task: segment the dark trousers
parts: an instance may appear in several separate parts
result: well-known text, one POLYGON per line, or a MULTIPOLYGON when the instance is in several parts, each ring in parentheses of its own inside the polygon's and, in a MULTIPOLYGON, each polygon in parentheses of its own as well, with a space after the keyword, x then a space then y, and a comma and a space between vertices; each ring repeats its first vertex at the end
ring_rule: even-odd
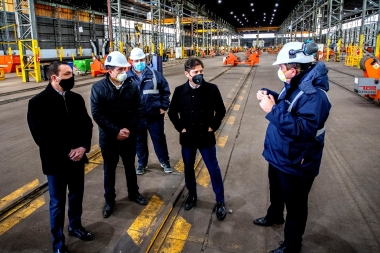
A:
POLYGON ((50 199, 49 209, 50 213, 50 224, 52 236, 53 249, 61 249, 65 244, 65 237, 63 231, 65 215, 66 193, 68 187, 68 215, 70 227, 75 228, 81 227, 82 204, 84 188, 84 166, 83 164, 74 168, 70 168, 68 173, 57 175, 47 175, 50 199))
POLYGON ((138 126, 137 133, 137 144, 136 146, 137 150, 138 164, 142 166, 147 165, 148 161, 149 154, 147 142, 147 132, 149 131, 152 141, 155 152, 160 163, 164 163, 169 162, 169 157, 166 136, 164 132, 164 113, 156 118, 142 118, 138 126))
MULTIPOLYGON (((213 147, 198 148, 202 156, 204 162, 209 172, 211 180, 213 190, 216 196, 216 202, 224 202, 224 189, 222 177, 220 167, 219 167, 216 155, 216 146, 211 146, 213 147)), ((195 172, 194 168, 197 148, 193 148, 182 146, 182 156, 184 164, 185 176, 185 183, 190 195, 196 195, 196 183, 195 172)))
POLYGON ((101 148, 101 150, 104 162, 104 188, 105 192, 104 197, 107 203, 114 204, 116 196, 115 185, 115 176, 117 165, 119 161, 119 156, 121 157, 123 162, 128 190, 128 195, 133 196, 137 193, 139 188, 137 184, 137 178, 135 168, 134 166, 136 153, 136 136, 131 134, 127 139, 123 141, 119 141, 118 146, 111 147, 101 148))
POLYGON ((270 200, 271 204, 267 211, 266 219, 272 221, 278 221, 283 219, 284 205, 286 205, 287 214, 286 219, 284 233, 284 245, 291 249, 296 251, 300 250, 303 236, 305 230, 308 212, 308 196, 314 180, 314 177, 310 178, 305 178, 287 174, 270 165, 268 173, 270 188, 270 200))

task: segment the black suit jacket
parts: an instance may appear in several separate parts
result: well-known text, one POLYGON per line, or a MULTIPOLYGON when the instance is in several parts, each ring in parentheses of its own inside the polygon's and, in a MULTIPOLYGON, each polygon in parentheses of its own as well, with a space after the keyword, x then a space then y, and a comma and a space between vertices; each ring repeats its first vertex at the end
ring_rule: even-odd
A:
POLYGON ((84 147, 87 153, 90 149, 93 123, 87 112, 84 100, 81 95, 68 90, 63 98, 49 83, 45 90, 34 97, 29 101, 27 117, 28 124, 32 135, 36 143, 39 147, 43 173, 49 175, 53 175, 66 172, 77 165, 83 165, 88 162, 86 154, 79 162, 72 162, 68 156, 72 148, 84 147))
POLYGON ((216 85, 203 81, 202 85, 198 89, 193 89, 189 86, 189 82, 179 86, 175 89, 169 109, 168 114, 169 117, 176 129, 180 134, 180 144, 184 146, 193 147, 212 147, 216 142, 214 132, 218 129, 225 115, 226 111, 219 89, 216 85), (210 126, 213 130, 213 132, 207 131, 210 126), (180 133, 185 128, 187 133, 180 133))

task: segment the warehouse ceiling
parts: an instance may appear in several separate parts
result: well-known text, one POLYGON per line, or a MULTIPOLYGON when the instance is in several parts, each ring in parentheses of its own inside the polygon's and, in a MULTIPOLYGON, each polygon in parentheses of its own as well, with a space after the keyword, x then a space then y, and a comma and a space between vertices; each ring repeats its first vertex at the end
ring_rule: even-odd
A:
MULTIPOLYGON (((186 0, 201 9, 206 11, 214 16, 219 17, 227 23, 236 28, 251 28, 276 27, 280 26, 289 15, 302 1, 302 0, 243 0, 186 0)), ((150 11, 149 4, 158 0, 121 0, 122 12, 127 18, 146 19, 146 13, 150 11)), ((83 8, 97 10, 107 14, 107 0, 49 0, 54 2, 67 4, 83 8)), ((362 0, 346 0, 344 3, 344 19, 359 18, 362 6, 362 0)), ((323 23, 327 25, 328 12, 326 8, 323 23)), ((169 6, 177 0, 166 0, 166 6, 169 6)), ((367 14, 371 13, 371 1, 367 7, 367 14)), ((111 0, 111 2, 117 2, 117 0, 111 0)), ((319 0, 321 3, 327 0, 319 0)))

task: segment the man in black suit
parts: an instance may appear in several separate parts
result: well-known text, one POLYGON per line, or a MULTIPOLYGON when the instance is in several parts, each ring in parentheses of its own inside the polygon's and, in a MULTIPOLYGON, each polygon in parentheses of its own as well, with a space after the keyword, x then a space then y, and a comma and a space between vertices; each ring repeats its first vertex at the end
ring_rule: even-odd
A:
POLYGON ((189 58, 184 65, 187 81, 175 89, 169 109, 168 115, 174 125, 176 130, 180 133, 180 140, 182 156, 185 170, 185 180, 189 195, 185 204, 185 210, 189 210, 195 205, 197 200, 196 181, 194 167, 196 155, 196 151, 199 150, 205 163, 210 175, 213 190, 216 196, 216 216, 218 220, 224 220, 226 216, 226 212, 224 196, 224 187, 221 172, 216 155, 216 144, 215 133, 218 129, 225 115, 226 111, 220 91, 216 85, 206 82, 203 78, 203 72, 204 66, 202 61, 197 58, 189 58))
POLYGON ((84 191, 84 167, 88 160, 86 154, 90 149, 92 134, 92 121, 87 112, 84 100, 81 95, 70 91, 74 85, 74 77, 71 69, 68 63, 56 61, 49 66, 47 74, 49 83, 45 90, 34 97, 29 101, 27 119, 31 133, 36 143, 39 147, 43 173, 47 175, 50 198, 50 203, 49 207, 53 249, 55 253, 69 252, 65 244, 65 237, 63 232, 65 211, 66 193, 68 187, 68 210, 69 224, 68 231, 69 235, 77 237, 82 240, 89 241, 94 239, 94 235, 83 228, 81 222, 83 193, 84 191))

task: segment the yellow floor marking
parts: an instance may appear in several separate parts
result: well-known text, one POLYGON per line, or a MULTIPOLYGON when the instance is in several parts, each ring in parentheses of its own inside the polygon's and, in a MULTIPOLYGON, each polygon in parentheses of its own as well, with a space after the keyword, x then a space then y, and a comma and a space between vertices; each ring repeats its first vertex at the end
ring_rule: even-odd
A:
POLYGON ((172 228, 164 242, 162 247, 160 250, 161 253, 177 253, 182 252, 182 250, 184 246, 190 230, 191 228, 191 224, 187 223, 185 219, 179 216, 175 222, 172 228))
POLYGON ((22 196, 26 193, 34 189, 40 185, 38 184, 40 184, 38 179, 36 179, 31 182, 27 184, 10 194, 6 196, 0 200, 0 209, 4 208, 4 207, 13 202, 18 198, 22 196))
POLYGON ((219 136, 217 140, 217 146, 222 147, 224 147, 227 141, 228 137, 229 136, 219 136))
POLYGON ((0 235, 1 235, 10 229, 15 225, 27 217, 35 211, 44 204, 45 204, 45 200, 43 195, 36 199, 31 202, 27 207, 23 208, 17 212, 13 215, 0 222, 0 235))
POLYGON ((176 165, 175 165, 174 169, 178 172, 183 172, 184 170, 184 164, 182 159, 182 157, 176 165))
POLYGON ((206 165, 203 165, 198 176, 196 180, 198 184, 206 188, 208 187, 211 181, 209 173, 207 168, 206 165))
POLYGON ((236 85, 235 83, 235 86, 239 86, 238 82, 236 85))
POLYGON ((236 88, 234 88, 229 92, 235 92, 236 90, 236 88))
POLYGON ((102 163, 103 163, 103 158, 101 155, 99 156, 89 160, 89 163, 85 165, 85 174, 89 173, 91 171, 102 163))
POLYGON ((88 153, 90 154, 99 149, 100 148, 98 144, 96 144, 91 147, 89 152, 88 153))
POLYGON ((234 105, 233 110, 237 111, 238 110, 240 109, 240 105, 234 105))
POLYGON ((229 116, 227 119, 226 124, 233 125, 235 120, 235 116, 229 116))
POLYGON ((244 98, 244 96, 240 96, 239 95, 238 100, 242 101, 244 98))
POLYGON ((150 233, 152 228, 156 222, 157 216, 165 203, 158 197, 154 195, 151 199, 148 204, 132 224, 127 231, 127 232, 136 245, 140 245, 143 239, 150 233))
POLYGON ((245 94, 246 92, 245 88, 243 91, 242 89, 242 94, 245 94))

